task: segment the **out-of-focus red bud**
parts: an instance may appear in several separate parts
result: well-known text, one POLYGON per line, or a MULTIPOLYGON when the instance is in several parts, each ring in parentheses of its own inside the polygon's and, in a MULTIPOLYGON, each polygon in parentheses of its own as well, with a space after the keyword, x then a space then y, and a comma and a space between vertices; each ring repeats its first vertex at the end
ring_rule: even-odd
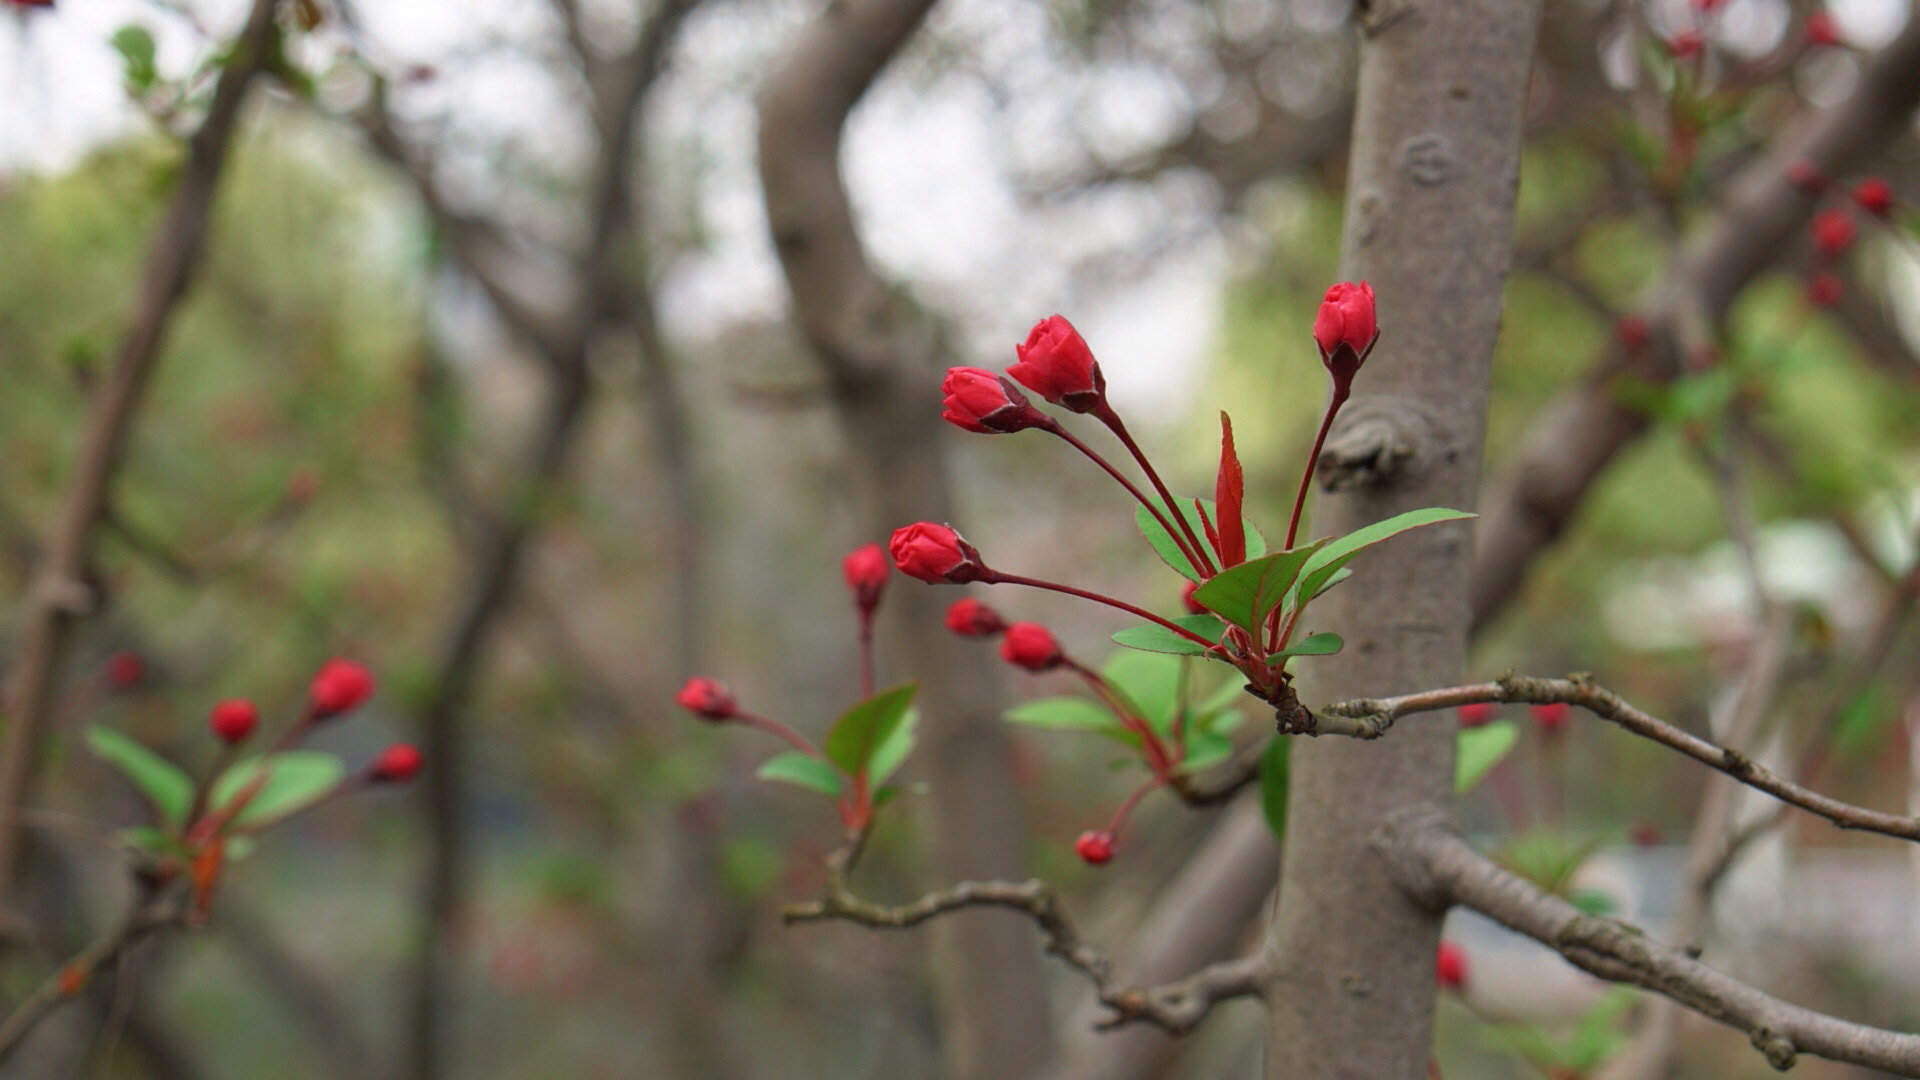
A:
POLYGON ((1811 161, 1803 158, 1794 160, 1787 166, 1784 174, 1789 183, 1809 193, 1819 193, 1829 185, 1827 179, 1811 161))
POLYGON ((1838 276, 1830 273, 1822 273, 1809 280, 1806 285, 1806 297, 1809 304, 1821 308, 1830 308, 1836 306, 1844 296, 1844 284, 1838 276))
POLYGON ((1814 217, 1810 229, 1813 244, 1820 253, 1830 258, 1842 255, 1854 242, 1857 236, 1857 228, 1851 216, 1841 210, 1826 210, 1814 217))
POLYGON ((1032 672, 1043 672, 1059 666, 1064 660, 1063 652, 1054 636, 1041 624, 1030 622, 1016 622, 1007 627, 1000 649, 1001 657, 1008 662, 1032 672))
POLYGON ((704 677, 693 677, 675 695, 675 702, 705 720, 719 722, 733 719, 738 713, 737 702, 730 690, 720 681, 704 677))
POLYGON ((1478 728, 1491 722, 1498 716, 1499 704, 1491 702, 1478 702, 1459 706, 1457 712, 1461 728, 1478 728))
POLYGON ((1185 609, 1191 614, 1206 614, 1210 611, 1195 598, 1195 594, 1199 586, 1198 582, 1188 581, 1182 587, 1182 602, 1185 609))
POLYGON ((1066 318, 1056 314, 1042 320, 1034 326, 1025 342, 1015 348, 1018 360, 1006 373, 1019 383, 1048 401, 1077 413, 1090 413, 1105 403, 1105 379, 1085 340, 1066 318))
POLYGON ((1636 846, 1645 847, 1658 846, 1664 842, 1664 836, 1660 827, 1655 823, 1643 820, 1634 823, 1629 830, 1629 838, 1636 846))
POLYGON ((949 526, 920 521, 896 530, 890 539, 889 550, 895 565, 903 574, 931 584, 948 583, 958 584, 978 580, 984 567, 977 550, 967 543, 949 526))
POLYGON ((1436 982, 1442 989, 1458 991, 1466 987, 1469 971, 1469 963, 1465 950, 1453 942, 1441 941, 1436 956, 1436 982))
POLYGON ((885 553, 878 544, 870 543, 853 550, 843 561, 842 568, 848 587, 854 594, 858 607, 865 612, 872 612, 878 605, 890 572, 889 564, 885 553))
POLYGON ((1807 17, 1804 27, 1804 38, 1810 46, 1827 47, 1841 44, 1842 39, 1837 21, 1830 13, 1823 9, 1814 11, 1807 17))
POLYGON ((1864 210, 1873 215, 1884 218, 1890 214, 1894 204, 1894 196, 1890 184, 1884 179, 1875 177, 1861 180, 1853 192, 1854 201, 1864 210))
POLYGON ((224 742, 230 745, 239 743, 248 738, 258 726, 259 714, 257 707, 250 701, 243 699, 229 699, 218 702, 211 711, 209 724, 214 734, 224 742))
POLYGON ((1550 735, 1559 733, 1565 729, 1571 718, 1571 706, 1563 702, 1555 702, 1531 705, 1529 711, 1536 725, 1542 732, 1550 735))
POLYGON ((1644 318, 1629 315, 1621 318, 1614 325, 1614 336, 1621 346, 1629 350, 1635 350, 1645 347, 1651 336, 1650 326, 1644 318))
POLYGON ((375 759, 369 773, 370 778, 376 783, 403 783, 411 780, 419 774, 423 765, 423 757, 421 751, 411 744, 400 743, 388 746, 375 759))
POLYGON ((1677 34, 1667 42, 1668 53, 1675 59, 1686 60, 1697 57, 1704 51, 1706 43, 1704 35, 1698 30, 1688 29, 1677 34))
POLYGON ((1111 861, 1115 852, 1116 840, 1112 833, 1105 830, 1083 832, 1077 839, 1075 845, 1076 854, 1086 863, 1096 866, 1103 865, 1111 861))
POLYGON ((322 665, 310 684, 310 698, 316 719, 329 717, 354 709, 372 696, 376 684, 373 676, 363 665, 341 658, 332 658, 322 665))
POLYGON ((136 688, 146 679, 146 663, 141 654, 131 651, 122 651, 111 655, 105 665, 104 674, 107 684, 114 690, 126 691, 136 688))
POLYGON ((951 632, 964 637, 988 637, 1006 630, 1006 624, 996 611, 981 601, 968 597, 956 601, 946 610, 945 625, 951 632))

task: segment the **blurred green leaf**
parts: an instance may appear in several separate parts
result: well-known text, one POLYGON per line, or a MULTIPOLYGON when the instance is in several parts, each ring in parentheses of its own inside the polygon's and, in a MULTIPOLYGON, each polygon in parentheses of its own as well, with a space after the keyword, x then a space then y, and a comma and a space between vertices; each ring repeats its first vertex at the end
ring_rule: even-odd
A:
POLYGON ((331 792, 345 774, 345 767, 337 756, 317 751, 294 750, 248 759, 232 766, 214 783, 209 804, 215 813, 223 812, 263 774, 266 778, 232 821, 232 825, 247 827, 264 825, 286 817, 316 802, 331 792))
POLYGON ((1556 896, 1567 897, 1569 884, 1580 868, 1598 847, 1601 841, 1596 837, 1577 840, 1550 829, 1532 829, 1509 838, 1493 852, 1493 859, 1505 868, 1556 896))
POLYGON ((755 773, 758 779, 787 783, 836 798, 843 794, 845 781, 841 773, 829 762, 795 750, 781 753, 763 763, 755 773))
POLYGON ((1258 774, 1264 818, 1274 836, 1284 842, 1286 831, 1288 787, 1289 783, 1291 738, 1284 736, 1275 736, 1270 741, 1260 760, 1258 774))
POLYGON ((194 785, 185 772, 129 737, 111 729, 95 726, 88 729, 85 737, 94 755, 119 770, 158 810, 163 821, 175 830, 183 827, 192 802, 194 785))
POLYGON ((907 683, 880 692, 854 705, 839 717, 829 729, 822 748, 827 758, 850 776, 857 775, 867 768, 880 748, 905 721, 917 689, 915 683, 907 683))
POLYGON ((1519 728, 1513 721, 1497 720, 1478 727, 1460 729, 1457 739, 1455 792, 1462 795, 1473 789, 1512 749, 1519 739, 1519 728))
POLYGON ((916 743, 916 731, 919 718, 919 709, 909 707, 904 716, 874 753, 869 768, 869 784, 877 787, 884 783, 906 760, 916 743))
POLYGON ((111 45, 122 57, 126 82, 131 88, 143 93, 153 88, 160 78, 156 63, 156 47, 151 33, 144 27, 130 23, 115 31, 109 39, 111 45))

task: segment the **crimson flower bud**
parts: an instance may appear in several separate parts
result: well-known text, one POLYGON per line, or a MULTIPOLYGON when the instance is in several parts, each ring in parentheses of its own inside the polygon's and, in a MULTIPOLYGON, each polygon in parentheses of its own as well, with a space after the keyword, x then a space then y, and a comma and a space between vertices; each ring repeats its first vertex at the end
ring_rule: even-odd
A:
POLYGON ((1785 176, 1789 183, 1809 193, 1818 193, 1824 190, 1827 185, 1826 178, 1812 162, 1806 159, 1796 159, 1786 167, 1785 176))
POLYGON ((1633 351, 1643 347, 1650 341, 1651 331, 1646 320, 1637 316, 1625 316, 1618 320, 1614 327, 1615 339, 1625 348, 1633 351))
POLYGON ((1083 832, 1076 840, 1075 851, 1084 862, 1096 866, 1105 864, 1112 859, 1115 849, 1115 838, 1111 832, 1104 830, 1083 832))
POLYGON ((1324 363, 1334 381, 1336 392, 1343 395, 1350 388, 1352 379, 1366 359, 1378 334, 1374 293, 1370 285, 1365 281, 1359 283, 1339 282, 1328 289, 1316 316, 1312 331, 1324 363))
POLYGON ((1443 989, 1459 991, 1464 988, 1467 981, 1469 964, 1466 951, 1453 942, 1443 941, 1439 945, 1436 957, 1436 982, 1443 989))
POLYGON ((902 573, 930 584, 947 583, 960 584, 980 579, 984 567, 977 550, 965 541, 950 526, 920 522, 897 529, 890 539, 889 550, 895 565, 902 573))
POLYGON ((1458 708, 1459 725, 1463 728, 1478 728, 1491 722, 1498 716, 1499 704, 1491 702, 1478 702, 1463 705, 1458 708))
POLYGON ((1629 838, 1636 846, 1645 847, 1657 846, 1665 840, 1659 825, 1653 822, 1643 820, 1634 823, 1629 830, 1629 838))
POLYGON ((1008 375, 1049 402, 1079 413, 1092 412, 1105 403, 1105 379, 1086 342, 1068 320, 1056 314, 1036 323, 1024 344, 1015 347, 1019 362, 1008 368, 1008 375))
POLYGON ((947 610, 944 623, 951 632, 964 637, 988 637, 1006 630, 1006 625, 999 614, 985 603, 969 597, 954 602, 947 610))
POLYGON ((1056 639, 1043 625, 1031 622, 1017 622, 1007 626, 1000 650, 1001 657, 1008 662, 1032 672, 1043 672, 1059 666, 1064 662, 1065 657, 1056 639))
POLYGON ((1725 0, 1693 0, 1693 6, 1695 10, 1704 15, 1711 14, 1718 8, 1724 4, 1725 0))
POLYGON ((327 718, 353 709, 370 698, 375 688, 375 679, 363 665, 341 658, 332 658, 322 665, 310 684, 310 699, 315 718, 327 718))
POLYGON ((844 558, 842 566, 845 579, 861 611, 870 613, 877 607, 891 571, 886 556, 878 544, 870 543, 857 548, 844 558))
POLYGON ((943 384, 943 418, 961 428, 978 433, 1011 433, 1035 427, 1046 427, 1055 422, 1032 405, 1027 397, 1006 377, 976 366, 948 368, 943 384))
POLYGON ((737 702, 730 690, 720 681, 704 677, 693 677, 675 695, 676 703, 703 719, 714 722, 721 722, 733 719, 738 715, 737 702))
POLYGON ((1701 54, 1705 46, 1705 38, 1699 31, 1690 29, 1680 32, 1667 43, 1668 51, 1673 58, 1682 60, 1691 59, 1701 54))
POLYGON ((1834 46, 1841 43, 1841 36, 1837 22, 1831 14, 1824 10, 1816 10, 1807 17, 1804 27, 1804 38, 1810 46, 1834 46))
POLYGON ((1894 201, 1892 189, 1886 180, 1879 178, 1868 178, 1861 181, 1855 188, 1853 194, 1856 203, 1864 210, 1876 216, 1885 217, 1891 213, 1894 201))
POLYGON ((132 690, 144 681, 146 673, 146 664, 144 659, 139 653, 131 651, 121 651, 110 656, 105 666, 105 678, 110 687, 116 690, 132 690))
POLYGON ((1182 588, 1182 604, 1190 614, 1206 614, 1210 611, 1194 597, 1199 586, 1197 582, 1187 581, 1182 588))
POLYGON ((252 702, 244 699, 229 699, 218 702, 211 711, 210 726, 216 736, 229 745, 236 744, 248 738, 257 727, 259 719, 258 709, 252 702))
POLYGON ((1817 250, 1829 257, 1836 257, 1842 254, 1853 244, 1857 234, 1856 226, 1848 214, 1840 210, 1826 210, 1815 216, 1811 225, 1812 240, 1817 250))
POLYGON ((1836 275, 1829 273, 1821 273, 1806 283, 1806 297, 1808 302, 1815 307, 1828 308, 1835 306, 1840 302, 1844 293, 1844 285, 1836 275))
POLYGON ((1563 702, 1554 702, 1530 705, 1530 712, 1537 727, 1545 734, 1554 735, 1564 730, 1570 720, 1571 706, 1563 702))
POLYGON ((413 745, 402 743, 388 746, 375 759, 368 775, 375 783, 403 783, 411 780, 419 774, 423 765, 423 754, 413 745))

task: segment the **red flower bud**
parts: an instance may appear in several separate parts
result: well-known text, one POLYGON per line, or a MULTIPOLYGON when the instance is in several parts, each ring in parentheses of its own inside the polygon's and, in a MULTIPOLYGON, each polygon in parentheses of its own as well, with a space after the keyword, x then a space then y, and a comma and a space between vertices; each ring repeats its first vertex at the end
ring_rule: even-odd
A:
POLYGON ((1006 629, 1006 625, 999 614, 985 603, 969 597, 956 601, 946 610, 945 623, 948 629, 957 635, 965 637, 987 637, 1000 633, 1006 629))
POLYGON ((377 783, 403 783, 411 780, 419 774, 423 765, 423 754, 413 745, 402 743, 388 746, 375 758, 369 773, 370 779, 377 783))
POLYGON ((214 734, 225 743, 236 744, 248 738, 258 726, 259 714, 257 707, 250 701, 243 699, 229 699, 218 702, 211 711, 210 726, 214 734))
POLYGON ((332 658, 322 665, 310 684, 310 700, 316 718, 324 718, 348 711, 365 702, 374 692, 375 680, 369 671, 360 664, 340 658, 332 658))
POLYGON ((693 677, 675 695, 676 703, 703 719, 714 722, 721 722, 733 719, 738 713, 736 700, 730 690, 720 681, 704 677, 693 677))
POLYGON ((116 690, 130 690, 136 688, 145 680, 146 666, 144 659, 139 653, 131 651, 121 651, 110 656, 106 664, 104 673, 106 681, 110 687, 116 690))
POLYGON ((1836 257, 1844 253, 1856 240, 1857 230, 1851 217, 1842 210, 1826 210, 1815 216, 1811 225, 1812 240, 1817 250, 1829 257, 1836 257))
POLYGON ((931 584, 952 583, 958 584, 978 580, 985 568, 976 549, 966 542, 951 527, 927 522, 919 522, 896 530, 890 539, 889 550, 896 567, 904 574, 931 584))
POLYGON ((1861 181, 1854 189, 1853 196, 1857 204, 1864 210, 1876 216, 1885 217, 1890 214, 1894 203, 1894 196, 1890 185, 1886 180, 1879 178, 1868 178, 1861 181))
POLYGON ((1185 609, 1191 614, 1208 614, 1210 610, 1195 599, 1195 594, 1199 586, 1198 582, 1188 581, 1182 587, 1182 602, 1185 609))
POLYGON ((847 585, 854 594, 858 607, 864 612, 872 612, 878 605, 890 572, 890 568, 885 554, 878 544, 870 543, 857 548, 844 558, 842 566, 847 585))
POLYGON ((1830 273, 1821 273, 1806 283, 1806 299, 1812 306, 1823 308, 1829 308, 1838 304, 1844 295, 1844 286, 1839 277, 1830 273))
POLYGON ((1684 60, 1696 57, 1705 49, 1705 38, 1699 31, 1689 29, 1678 34, 1666 44, 1672 58, 1684 60))
POLYGON ((1378 334, 1374 293, 1370 285, 1364 281, 1357 284, 1345 282, 1335 284, 1328 289, 1315 319, 1313 334, 1325 365, 1333 379, 1337 393, 1344 393, 1365 360, 1378 334))
POLYGON ((1629 830, 1629 838, 1636 846, 1645 847, 1657 846, 1665 840, 1661 829, 1656 823, 1642 820, 1634 823, 1629 830))
POLYGON ((1115 849, 1115 838, 1111 832, 1102 830, 1084 832, 1076 839, 1075 850, 1081 859, 1090 865, 1102 865, 1112 860, 1115 849))
POLYGON ((1436 957, 1436 981, 1441 988, 1456 991, 1464 988, 1467 981, 1469 964, 1466 952, 1457 944, 1443 940, 1439 945, 1436 957))
POLYGON ((1635 351, 1645 346, 1650 341, 1651 331, 1646 320, 1637 316, 1625 316, 1618 320, 1614 327, 1614 336, 1623 348, 1635 351))
POLYGON ((1047 401, 1078 413, 1089 413, 1105 402, 1104 377, 1086 342, 1068 320, 1056 314, 1036 323, 1024 344, 1015 347, 1019 362, 1008 368, 1008 375, 1047 401))
POLYGON ((985 369, 974 367, 949 368, 943 383, 943 418, 961 428, 978 433, 1011 433, 1035 427, 1047 427, 1055 422, 1032 406, 1028 398, 1007 378, 985 369))
POLYGON ((1830 13, 1824 10, 1816 10, 1807 17, 1804 27, 1804 38, 1810 46, 1834 46, 1841 43, 1841 36, 1838 23, 1830 13))
POLYGON ((5 0, 9 5, 18 8, 26 9, 37 8, 45 8, 50 9, 54 7, 56 0, 5 0))
POLYGON ((294 472, 287 480, 285 490, 285 498, 290 502, 297 505, 303 505, 315 498, 319 491, 319 479, 312 469, 303 468, 294 472))
POLYGON ((1789 183, 1809 193, 1818 193, 1824 190, 1828 183, 1825 177, 1813 163, 1806 159, 1796 159, 1786 167, 1785 176, 1789 183))
POLYGON ((1499 704, 1491 702, 1476 702, 1458 707, 1459 724, 1463 728, 1476 728, 1492 722, 1498 716, 1499 704))
POLYGON ((1693 0, 1693 6, 1695 10, 1704 15, 1711 14, 1718 8, 1724 4, 1725 0, 1693 0))
POLYGON ((1058 642, 1044 626, 1031 622, 1017 622, 1007 626, 1000 650, 1001 657, 1008 662, 1032 672, 1043 672, 1059 666, 1065 659, 1058 642))
POLYGON ((1563 702, 1532 704, 1529 711, 1536 725, 1542 732, 1550 735, 1557 734, 1565 729, 1570 720, 1571 706, 1563 702))

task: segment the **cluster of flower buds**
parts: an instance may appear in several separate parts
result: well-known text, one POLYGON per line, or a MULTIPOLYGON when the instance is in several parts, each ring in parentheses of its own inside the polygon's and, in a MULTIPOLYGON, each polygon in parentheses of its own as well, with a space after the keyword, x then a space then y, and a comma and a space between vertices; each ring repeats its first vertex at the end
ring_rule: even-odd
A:
POLYGON ((1869 221, 1890 225, 1900 204, 1891 186, 1884 178, 1870 177, 1861 180, 1849 190, 1827 177, 1813 162, 1799 158, 1788 165, 1785 176, 1790 183, 1818 199, 1832 198, 1838 203, 1816 212, 1809 225, 1809 239, 1813 252, 1813 267, 1806 285, 1807 302, 1818 309, 1837 305, 1844 296, 1844 283, 1834 269, 1859 240, 1859 226, 1854 212, 1864 214, 1869 221))
MULTIPOLYGON (((1545 735, 1554 736, 1565 730, 1571 722, 1572 706, 1562 702, 1532 704, 1527 708, 1535 727, 1545 735)), ((1500 704, 1493 702, 1475 702, 1457 707, 1458 725, 1464 729, 1483 727, 1492 722, 1499 716, 1500 704)))

